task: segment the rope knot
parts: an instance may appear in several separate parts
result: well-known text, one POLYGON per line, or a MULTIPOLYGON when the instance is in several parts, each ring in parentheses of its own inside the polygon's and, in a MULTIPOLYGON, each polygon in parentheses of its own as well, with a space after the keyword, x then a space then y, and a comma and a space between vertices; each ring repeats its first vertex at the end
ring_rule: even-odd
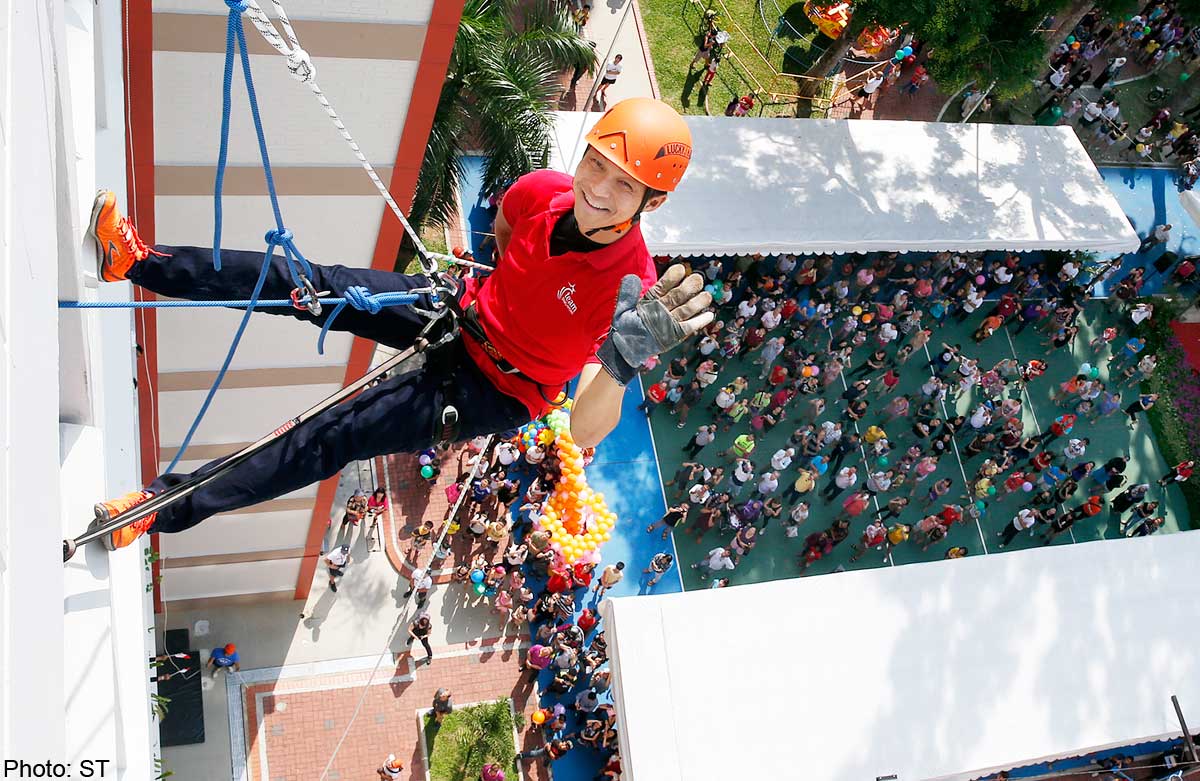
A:
POLYGON ((264 240, 270 243, 280 245, 293 239, 293 234, 288 228, 269 230, 265 235, 264 240))
POLYGON ((316 70, 309 55, 304 49, 297 47, 287 55, 287 66, 294 79, 302 83, 312 83, 315 79, 316 70))
POLYGON ((363 286, 350 286, 344 290, 344 297, 348 304, 359 310, 366 311, 372 314, 377 314, 383 309, 383 305, 374 296, 369 289, 363 286))
POLYGON ((240 14, 245 12, 247 8, 247 4, 245 0, 225 0, 225 3, 230 10, 240 14))

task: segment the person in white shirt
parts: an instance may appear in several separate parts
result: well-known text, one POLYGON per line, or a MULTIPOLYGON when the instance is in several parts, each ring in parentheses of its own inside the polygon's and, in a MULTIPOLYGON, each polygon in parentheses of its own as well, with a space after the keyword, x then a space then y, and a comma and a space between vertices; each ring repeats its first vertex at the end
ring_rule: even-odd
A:
POLYGON ((885 493, 891 489, 894 475, 890 470, 886 471, 881 470, 871 474, 866 481, 866 487, 872 494, 881 493, 885 493))
POLYGON ((350 560, 350 545, 343 545, 330 551, 325 557, 326 565, 328 569, 329 577, 329 589, 336 594, 337 590, 336 578, 342 576, 346 567, 350 560))
POLYGON ((720 547, 710 550, 706 557, 699 562, 691 565, 693 569, 699 570, 701 579, 705 580, 714 573, 727 570, 731 571, 736 567, 729 548, 720 547))
POLYGON ((715 281, 720 276, 723 269, 721 261, 715 258, 714 258, 705 266, 704 273, 709 282, 715 281))
POLYGON ((786 536, 793 538, 797 537, 799 533, 799 526, 803 524, 808 518, 810 514, 810 508, 807 502, 799 502, 790 510, 785 527, 785 532, 786 536))
POLYGON ((1003 548, 1010 544, 1014 538, 1022 532, 1031 529, 1040 519, 1040 515, 1037 510, 1030 508, 1022 508, 1008 526, 996 535, 1002 538, 998 547, 1003 548))
POLYGON ((1120 113, 1120 105, 1114 100, 1105 105, 1101 112, 1100 116, 1109 123, 1114 123, 1120 113))
POLYGON ((772 469, 778 472, 784 472, 791 464, 795 455, 795 449, 790 448, 781 448, 774 453, 771 459, 771 463, 772 469))
POLYGON ((1086 438, 1071 438, 1064 449, 1064 456, 1070 461, 1074 461, 1080 459, 1085 455, 1090 439, 1086 438))
POLYGON ((1056 90, 1062 87, 1066 82, 1069 76, 1069 66, 1061 66, 1049 73, 1048 81, 1056 90))
POLYGON ((433 580, 427 569, 421 568, 413 570, 411 577, 409 589, 402 597, 406 598, 416 592, 417 597, 417 606, 422 607, 433 584, 433 580))
POLYGON ((767 311, 762 315, 761 322, 764 329, 769 332, 776 328, 780 323, 782 318, 777 309, 773 308, 767 311))
POLYGON ((527 448, 525 455, 526 461, 531 465, 535 466, 541 463, 545 457, 545 451, 543 447, 537 443, 527 448))
POLYGON ((1150 318, 1153 314, 1153 305, 1143 302, 1137 304, 1133 309, 1130 314, 1131 319, 1134 325, 1139 325, 1144 321, 1150 318))
POLYGON ((512 442, 504 441, 497 445, 496 450, 497 459, 502 466, 509 466, 516 462, 520 455, 519 450, 512 442))
POLYGON ((826 420, 821 425, 821 429, 823 433, 823 441, 826 446, 833 446, 843 437, 843 424, 839 421, 830 421, 826 420))
POLYGON ((404 767, 402 762, 396 758, 394 754, 389 754, 381 767, 377 769, 377 773, 380 779, 387 781, 391 779, 400 779, 404 767))
POLYGON ((970 426, 975 429, 981 429, 990 424, 991 420, 991 416, 990 412, 986 406, 981 404, 973 411, 969 419, 970 426))
POLYGON ((777 273, 783 275, 788 275, 795 269, 797 262, 795 255, 787 254, 780 256, 777 265, 777 273))
POLYGON ((705 335, 700 341, 698 347, 700 354, 704 356, 709 356, 719 348, 719 342, 712 337, 705 335))
POLYGON ((849 466, 841 468, 834 476, 833 479, 821 493, 826 497, 826 502, 831 502, 840 494, 857 483, 857 467, 849 466))
POLYGON ((528 547, 524 544, 519 544, 515 543, 510 544, 505 553, 504 558, 507 565, 511 567, 518 567, 525 563, 528 553, 528 547))
POLYGON ((885 322, 880 327, 877 337, 881 346, 885 346, 896 339, 899 334, 897 327, 890 322, 885 322))
POLYGON ((871 78, 869 78, 857 92, 858 96, 862 98, 864 102, 869 102, 886 80, 881 71, 877 71, 871 78))
POLYGON ((608 88, 612 86, 620 75, 623 69, 621 64, 623 57, 621 54, 617 54, 610 63, 605 66, 604 75, 602 79, 601 84, 596 94, 595 99, 606 104, 607 99, 606 95, 608 88))
POLYGON ((757 311, 757 307, 754 295, 740 302, 737 307, 737 311, 738 315, 748 321, 756 315, 757 311))
POLYGON ((711 496, 711 492, 708 486, 703 483, 697 483, 688 489, 689 502, 694 506, 700 506, 707 502, 711 496))
POLYGON ((754 464, 747 459, 738 459, 735 463, 734 468, 729 477, 727 491, 731 496, 735 498, 739 496, 745 484, 754 478, 754 464))
POLYGON ((778 473, 774 472, 768 472, 762 476, 757 485, 757 490, 760 495, 765 498, 767 497, 778 489, 778 473))
POLYGON ((961 307, 961 312, 966 314, 958 319, 965 320, 965 316, 974 313, 984 302, 984 293, 973 284, 971 284, 965 299, 961 307))
POLYGON ((1014 279, 1012 272, 1004 265, 999 265, 993 272, 993 278, 998 285, 1004 285, 1009 283, 1014 279))
POLYGON ((719 390, 714 400, 715 406, 722 412, 729 409, 735 403, 736 397, 729 385, 719 390))

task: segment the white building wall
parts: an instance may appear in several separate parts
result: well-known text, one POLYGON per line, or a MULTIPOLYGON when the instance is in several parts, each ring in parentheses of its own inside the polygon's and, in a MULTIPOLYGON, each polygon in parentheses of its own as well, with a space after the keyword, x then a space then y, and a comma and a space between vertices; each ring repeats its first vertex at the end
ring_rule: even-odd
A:
POLYGON ((120 4, 114 0, 0 0, 0 100, 0 379, 0 754, 6 759, 71 763, 73 775, 82 776, 85 761, 106 761, 103 778, 152 779, 158 732, 151 716, 148 657, 153 651, 152 614, 141 550, 135 547, 111 556, 98 545, 84 546, 65 567, 61 560, 62 538, 81 534, 90 518, 92 502, 134 486, 136 444, 130 316, 125 313, 59 315, 57 298, 121 298, 128 289, 94 290, 94 255, 82 236, 98 178, 119 189, 125 177, 120 4))
MULTIPOLYGON (((308 87, 293 80, 278 54, 253 54, 251 63, 271 161, 281 184, 281 212, 301 251, 313 261, 369 267, 385 206, 308 87)), ((209 170, 216 172, 225 35, 214 33, 211 40, 177 43, 179 36, 157 35, 153 77, 156 184, 154 237, 159 244, 211 246, 213 207, 209 170)), ((374 166, 391 170, 406 119, 420 53, 409 45, 373 49, 372 59, 321 55, 319 40, 355 34, 337 21, 378 41, 411 41, 429 19, 433 3, 426 0, 337 4, 305 0, 288 4, 289 16, 312 27, 297 26, 304 46, 306 28, 314 31, 308 45, 321 87, 374 166)), ((236 450, 338 389, 349 357, 353 338, 340 332, 328 335, 323 356, 316 353, 317 328, 284 317, 255 315, 231 364, 243 385, 221 390, 192 441, 204 458, 189 453, 176 471, 190 471, 209 458, 236 450)), ((218 517, 180 535, 163 535, 160 545, 164 559, 199 559, 163 569, 162 597, 167 601, 293 590, 296 584, 301 558, 276 558, 304 550, 313 508, 293 502, 285 508, 262 507, 218 517), (269 560, 208 566, 204 556, 273 552, 269 560)), ((161 311, 157 317, 159 456, 164 465, 175 453, 225 355, 242 313, 209 309, 161 311)), ((225 197, 223 247, 263 251, 264 233, 276 225, 258 174, 239 180, 262 191, 225 197)), ((260 160, 239 66, 234 78, 229 166, 257 169, 260 160)), ((155 0, 156 29, 179 29, 182 14, 220 15, 224 6, 193 0, 155 0)), ((288 494, 290 500, 316 498, 316 485, 288 494)), ((250 40, 259 33, 245 24, 250 40)))
POLYGON ((292 592, 300 567, 300 559, 282 559, 255 562, 199 566, 168 570, 172 600, 180 600, 241 595, 251 593, 292 592))

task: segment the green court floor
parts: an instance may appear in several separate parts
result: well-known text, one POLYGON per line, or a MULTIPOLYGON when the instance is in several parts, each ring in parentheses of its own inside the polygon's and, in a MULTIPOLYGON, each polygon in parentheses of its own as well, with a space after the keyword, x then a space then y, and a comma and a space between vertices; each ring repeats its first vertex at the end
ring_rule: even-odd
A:
MULTIPOLYGON (((1022 361, 1042 356, 1049 363, 1047 374, 1030 384, 1024 411, 1027 433, 1038 432, 1063 410, 1052 401, 1051 393, 1086 361, 1101 367, 1101 377, 1109 386, 1109 350, 1096 357, 1089 348, 1090 339, 1116 319, 1098 301, 1086 309, 1074 348, 1048 354, 1041 333, 1030 327, 1020 334, 1002 331, 977 346, 971 336, 982 314, 957 325, 949 320, 935 331, 930 349, 942 342, 962 345, 967 355, 979 359, 981 367, 989 368, 1002 358, 1015 356, 1022 361)), ((1019 491, 991 501, 981 520, 955 524, 946 539, 924 551, 912 541, 899 545, 886 562, 873 550, 856 562, 849 562, 853 545, 868 522, 865 514, 854 520, 850 537, 835 548, 832 554, 808 567, 805 577, 843 569, 896 565, 941 559, 951 546, 965 546, 971 555, 1006 553, 1042 545, 1041 539, 1024 533, 1000 551, 997 535, 1021 507, 1027 496, 1019 491)), ((1130 458, 1126 485, 1147 481, 1152 486, 1148 499, 1159 499, 1168 523, 1158 534, 1188 529, 1185 502, 1178 488, 1160 489, 1153 483, 1168 470, 1144 416, 1133 431, 1128 428, 1126 416, 1119 412, 1091 423, 1082 417, 1072 436, 1087 436, 1091 441, 1085 459, 1101 463, 1119 453, 1130 458)), ((734 585, 798 576, 797 557, 803 549, 804 536, 830 526, 844 496, 826 505, 815 490, 807 495, 812 514, 795 538, 787 537, 778 521, 773 521, 758 544, 729 575, 734 585)), ((654 410, 651 426, 664 484, 684 461, 683 446, 700 424, 710 422, 709 404, 720 386, 740 375, 750 380, 749 395, 763 384, 758 378, 761 368, 747 359, 726 364, 717 383, 708 388, 701 403, 694 407, 685 428, 680 429, 664 405, 654 410)), ((706 587, 689 565, 700 560, 710 549, 727 543, 733 535, 713 529, 698 541, 689 525, 682 525, 673 532, 685 589, 706 587)), ((1077 522, 1069 535, 1060 535, 1052 545, 1119 537, 1116 517, 1104 511, 1099 516, 1077 522)), ((933 478, 952 477, 955 486, 946 498, 966 506, 964 476, 973 477, 984 455, 963 463, 957 456, 943 459, 933 478)), ((753 460, 762 468, 798 425, 795 400, 786 419, 758 443, 753 460)), ((912 441, 909 419, 900 419, 889 431, 881 412, 886 401, 872 394, 871 410, 860 429, 877 423, 906 448, 912 441)), ((902 369, 899 391, 920 399, 919 387, 928 376, 925 358, 919 350, 902 369)), ((717 454, 728 447, 740 429, 736 426, 699 454, 700 461, 711 466, 728 461, 717 454)), ((841 382, 834 382, 826 395, 827 409, 819 421, 842 417, 841 382)), ((900 520, 913 525, 922 518, 920 493, 900 520)), ((949 414, 968 414, 978 396, 962 396, 949 414)), ((1093 491, 1090 481, 1083 483, 1067 507, 1073 507, 1093 491)), ((794 467, 781 476, 779 494, 795 479, 794 467)), ((1122 406, 1133 400, 1137 386, 1122 387, 1122 406)), ((825 349, 824 336, 805 345, 813 351, 825 349)), ((668 503, 676 500, 675 487, 665 486, 668 503)), ((872 348, 856 350, 855 361, 862 361, 872 348)), ((1067 438, 1059 438, 1051 447, 1061 452, 1067 438)), ((1124 344, 1127 329, 1122 328, 1116 344, 1124 344)), ((971 435, 960 434, 959 447, 965 446, 971 435)), ((859 487, 865 479, 864 465, 859 465, 859 487)), ((898 459, 904 448, 896 447, 893 459, 898 459)), ((828 476, 822 478, 817 490, 824 486, 828 476)), ((792 504, 784 500, 785 515, 792 504)), ((749 485, 741 498, 751 495, 749 485)))

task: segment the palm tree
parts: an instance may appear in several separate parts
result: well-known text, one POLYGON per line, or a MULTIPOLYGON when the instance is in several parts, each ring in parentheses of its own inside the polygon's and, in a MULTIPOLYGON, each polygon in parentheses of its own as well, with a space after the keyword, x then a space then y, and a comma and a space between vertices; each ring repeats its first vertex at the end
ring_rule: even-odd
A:
POLYGON ((512 713, 508 699, 471 706, 462 711, 455 741, 460 763, 454 778, 463 781, 470 781, 478 778, 483 765, 489 762, 494 762, 507 769, 512 765, 516 752, 514 747, 512 713))
POLYGON ((482 192, 492 194, 514 178, 545 165, 549 150, 553 104, 559 96, 558 73, 578 67, 591 71, 597 62, 594 47, 580 36, 564 6, 554 0, 467 0, 464 8, 423 161, 409 219, 414 225, 429 224, 444 227, 455 212, 458 185, 464 174, 459 158, 467 144, 479 148, 486 157, 482 192))

